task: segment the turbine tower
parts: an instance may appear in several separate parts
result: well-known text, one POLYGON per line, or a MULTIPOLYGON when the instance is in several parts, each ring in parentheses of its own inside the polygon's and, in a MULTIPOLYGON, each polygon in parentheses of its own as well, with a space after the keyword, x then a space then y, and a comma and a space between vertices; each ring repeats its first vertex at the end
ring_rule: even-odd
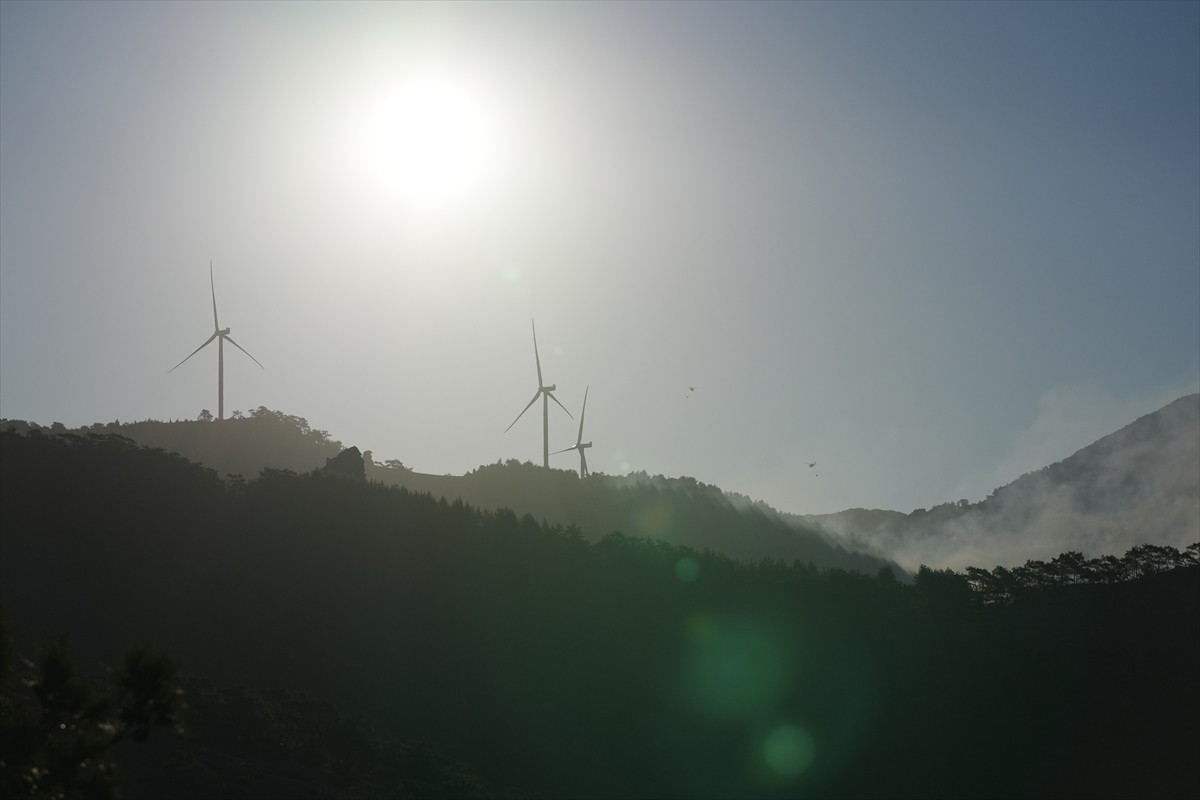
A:
POLYGON ((543 381, 536 341, 536 327, 531 320, 539 386, 533 397, 523 410, 505 430, 505 434, 537 400, 540 395, 543 400, 543 445, 544 467, 549 469, 548 432, 548 400, 552 399, 573 419, 572 415, 553 394, 556 389, 556 385, 545 385, 543 381))
POLYGON ((581 416, 577 442, 572 446, 556 452, 553 454, 563 453, 572 450, 578 450, 581 460, 580 477, 585 478, 589 474, 586 461, 585 450, 592 447, 592 442, 582 443, 582 433, 586 409, 586 404, 589 387, 585 391, 585 395, 581 412, 581 416))
POLYGON ((209 344, 215 339, 218 341, 218 420, 223 420, 223 343, 227 340, 253 360, 257 364, 264 369, 261 363, 233 340, 230 335, 230 328, 227 327, 223 329, 219 326, 215 296, 215 287, 213 279, 212 265, 210 259, 210 288, 212 296, 215 332, 202 344, 188 356, 169 370, 168 375, 209 344))

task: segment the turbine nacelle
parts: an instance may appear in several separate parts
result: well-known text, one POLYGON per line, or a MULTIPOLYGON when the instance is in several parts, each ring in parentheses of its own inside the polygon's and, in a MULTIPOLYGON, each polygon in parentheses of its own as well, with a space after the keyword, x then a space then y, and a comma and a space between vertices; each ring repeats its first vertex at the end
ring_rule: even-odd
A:
POLYGON ((226 336, 230 335, 231 331, 231 328, 227 327, 219 330, 217 332, 219 335, 226 336))
POLYGON ((553 384, 548 386, 542 386, 541 391, 547 392, 551 392, 556 391, 557 387, 553 384))

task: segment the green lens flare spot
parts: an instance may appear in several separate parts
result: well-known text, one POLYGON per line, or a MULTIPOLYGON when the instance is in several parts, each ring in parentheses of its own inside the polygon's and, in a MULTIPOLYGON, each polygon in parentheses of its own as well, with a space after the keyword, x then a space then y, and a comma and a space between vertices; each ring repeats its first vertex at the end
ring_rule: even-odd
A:
POLYGON ((681 666, 680 690, 688 705, 704 716, 732 722, 754 719, 772 708, 786 692, 795 678, 795 664, 786 639, 780 632, 758 621, 722 618, 698 614, 687 622, 688 645, 681 666))
POLYGON ((700 566, 696 559, 689 556, 685 556, 677 561, 674 568, 675 575, 681 582, 693 582, 699 577, 700 571, 700 566))
POLYGON ((793 725, 782 725, 773 730, 767 737, 763 746, 763 752, 765 759, 771 768, 781 775, 792 777, 802 774, 811 766, 815 757, 815 743, 812 736, 803 728, 793 725))

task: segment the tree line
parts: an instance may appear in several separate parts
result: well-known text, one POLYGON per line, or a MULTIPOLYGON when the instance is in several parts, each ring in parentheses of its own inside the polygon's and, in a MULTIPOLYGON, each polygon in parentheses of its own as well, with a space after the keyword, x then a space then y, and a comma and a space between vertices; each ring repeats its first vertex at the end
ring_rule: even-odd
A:
POLYGON ((973 590, 988 604, 1009 604, 1024 594, 1058 587, 1085 584, 1113 584, 1159 574, 1170 570, 1200 565, 1200 542, 1190 544, 1183 552, 1169 545, 1140 544, 1130 549, 1121 557, 1106 555, 1090 559, 1076 551, 1069 551, 1049 560, 1029 560, 1022 566, 1010 568, 999 566, 990 571, 975 567, 965 569, 965 578, 973 590))

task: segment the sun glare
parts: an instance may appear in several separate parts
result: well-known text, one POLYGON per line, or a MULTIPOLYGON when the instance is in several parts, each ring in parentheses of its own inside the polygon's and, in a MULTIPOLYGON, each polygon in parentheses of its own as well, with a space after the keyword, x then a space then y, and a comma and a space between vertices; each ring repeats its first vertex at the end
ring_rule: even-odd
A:
POLYGON ((423 77, 403 84, 377 100, 368 116, 363 145, 367 168, 381 189, 418 205, 439 207, 458 203, 480 188, 491 165, 494 146, 494 132, 489 115, 483 104, 463 87, 443 78, 423 77))

